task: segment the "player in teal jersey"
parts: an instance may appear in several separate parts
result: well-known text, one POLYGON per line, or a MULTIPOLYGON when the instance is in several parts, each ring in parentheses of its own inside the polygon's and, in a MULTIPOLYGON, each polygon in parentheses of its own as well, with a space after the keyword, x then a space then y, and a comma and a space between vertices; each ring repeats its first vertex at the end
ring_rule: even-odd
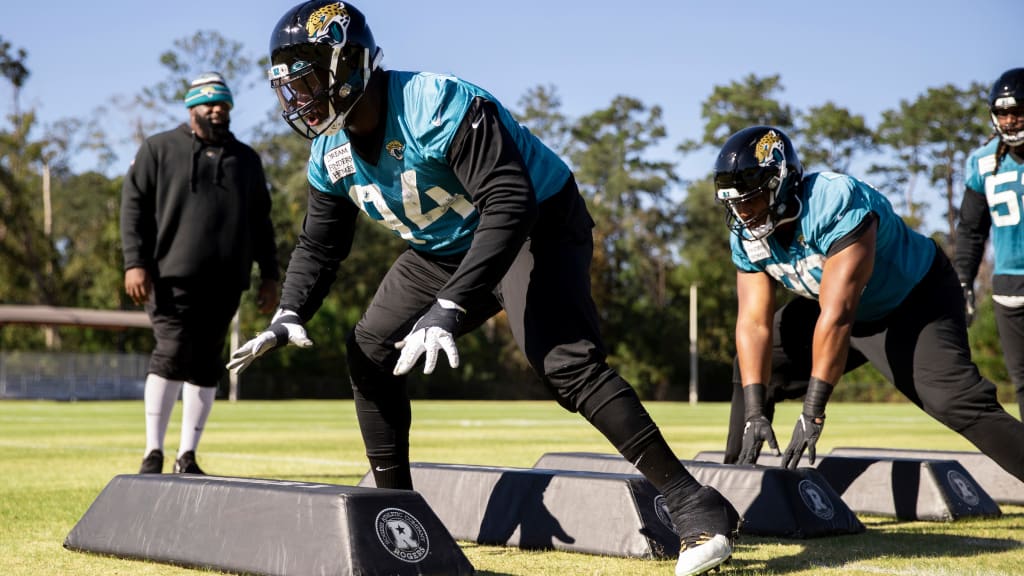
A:
POLYGON ((318 310, 352 244, 356 217, 360 211, 409 243, 383 279, 368 309, 349 335, 346 349, 357 415, 372 472, 378 487, 412 489, 409 447, 411 411, 405 376, 424 357, 423 373, 431 373, 441 352, 453 369, 460 364, 455 339, 504 309, 517 346, 563 407, 584 416, 662 492, 682 542, 676 575, 699 574, 720 564, 730 557, 740 518, 730 503, 711 487, 701 486, 682 466, 632 388, 607 362, 590 285, 593 223, 568 166, 484 90, 452 75, 383 70, 380 52, 362 13, 349 3, 318 0, 297 5, 286 13, 272 33, 270 79, 282 105, 285 121, 310 140, 308 211, 285 277, 280 308, 269 329, 233 352, 230 368, 238 373, 266 351, 286 344, 313 345, 302 325, 318 310))
POLYGON ((771 423, 775 400, 804 395, 803 409, 783 456, 783 465, 795 469, 806 450, 813 465, 817 442, 823 430, 826 405, 842 374, 869 361, 909 399, 939 421, 964 436, 1012 474, 1024 481, 1024 425, 1004 411, 996 399, 995 385, 981 376, 970 357, 962 292, 951 262, 933 241, 909 229, 880 192, 851 176, 828 172, 805 174, 795 149, 784 132, 771 126, 754 126, 735 133, 724 145, 713 168, 716 197, 730 219, 732 258, 737 268, 738 312, 736 330, 738 380, 743 389, 734 393, 727 462, 755 463, 765 440, 777 454, 778 446, 771 423), (799 296, 776 311, 774 282, 799 296))
POLYGON ((1015 388, 1021 418, 1024 419, 1024 222, 1021 215, 1024 210, 1024 68, 1014 68, 1003 73, 992 87, 988 100, 991 120, 996 132, 988 141, 969 156, 965 169, 965 185, 956 237, 955 267, 964 288, 969 323, 974 313, 974 284, 990 233, 994 255, 992 286, 993 308, 1007 369, 1015 388))

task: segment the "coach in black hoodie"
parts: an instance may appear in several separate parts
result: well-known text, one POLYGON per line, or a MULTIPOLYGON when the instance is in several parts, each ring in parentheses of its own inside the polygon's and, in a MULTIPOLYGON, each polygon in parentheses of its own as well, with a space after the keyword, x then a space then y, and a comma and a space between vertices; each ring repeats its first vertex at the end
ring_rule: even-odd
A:
POLYGON ((218 73, 205 73, 193 81, 185 98, 190 123, 150 137, 141 146, 123 184, 121 210, 121 230, 126 292, 136 304, 144 304, 153 326, 156 346, 151 355, 145 388, 146 448, 140 473, 162 473, 163 447, 168 421, 180 390, 183 402, 181 439, 172 471, 202 474, 194 455, 211 408, 225 363, 222 354, 227 330, 244 291, 249 287, 253 261, 259 264, 262 280, 257 299, 261 312, 268 313, 277 306, 279 272, 270 213, 271 201, 260 159, 253 149, 236 139, 229 129, 232 94, 218 73))

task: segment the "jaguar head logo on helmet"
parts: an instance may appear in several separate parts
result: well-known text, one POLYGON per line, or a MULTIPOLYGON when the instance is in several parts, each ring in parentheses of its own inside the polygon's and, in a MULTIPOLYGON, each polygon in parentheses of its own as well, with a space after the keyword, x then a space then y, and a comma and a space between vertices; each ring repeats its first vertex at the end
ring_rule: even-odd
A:
POLYGON ((283 109, 282 116, 295 131, 309 140, 321 135, 335 134, 346 126, 346 118, 363 95, 372 75, 380 69, 383 53, 376 43, 363 14, 350 4, 336 1, 312 0, 295 6, 282 17, 273 30, 270 41, 270 66, 268 77, 283 109))
POLYGON ((725 207, 729 228, 742 238, 748 240, 763 240, 772 234, 779 225, 796 220, 799 214, 787 214, 791 201, 800 202, 794 193, 802 178, 803 169, 792 143, 784 131, 768 126, 755 126, 741 130, 730 137, 721 150, 715 163, 713 176, 717 201, 725 207))
POLYGON ((351 20, 343 3, 339 2, 332 2, 313 12, 309 17, 306 23, 306 29, 310 42, 317 42, 329 36, 332 41, 344 45, 347 41, 347 31, 351 20))

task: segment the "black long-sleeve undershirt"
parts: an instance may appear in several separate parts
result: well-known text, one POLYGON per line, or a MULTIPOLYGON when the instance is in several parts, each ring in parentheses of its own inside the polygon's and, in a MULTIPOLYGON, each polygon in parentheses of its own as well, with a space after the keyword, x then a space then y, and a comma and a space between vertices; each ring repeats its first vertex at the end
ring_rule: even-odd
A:
POLYGON ((464 306, 478 295, 493 291, 508 270, 533 227, 538 215, 536 196, 524 161, 512 137, 501 122, 495 103, 478 97, 473 101, 454 138, 447 156, 453 172, 471 196, 480 217, 471 245, 460 265, 438 296, 464 306))
POLYGON ((967 188, 964 191, 960 211, 955 247, 954 265, 960 281, 972 286, 984 255, 985 245, 988 238, 991 224, 991 216, 985 195, 967 188))
MULTIPOLYGON (((501 122, 497 109, 493 102, 478 97, 472 102, 455 135, 447 156, 452 171, 469 193, 480 218, 469 249, 451 279, 437 295, 463 306, 470 305, 478 295, 492 292, 511 265, 530 232, 538 214, 536 196, 524 161, 512 137, 501 122)), ((347 198, 330 195, 311 187, 302 231, 290 260, 282 294, 282 307, 296 311, 307 321, 318 310, 336 277, 339 265, 351 251, 358 208, 347 198)))
POLYGON ((310 186, 307 201, 307 211, 296 245, 289 262, 282 291, 281 307, 297 312, 303 320, 309 320, 320 307, 336 277, 340 263, 349 255, 353 242, 356 220, 360 210, 347 198, 329 195, 310 186))

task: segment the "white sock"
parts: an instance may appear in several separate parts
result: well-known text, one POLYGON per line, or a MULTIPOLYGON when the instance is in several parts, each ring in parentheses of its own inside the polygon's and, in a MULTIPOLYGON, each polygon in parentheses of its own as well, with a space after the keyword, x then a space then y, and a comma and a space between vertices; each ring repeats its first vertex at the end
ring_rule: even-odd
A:
POLYGON ((152 373, 147 375, 144 390, 144 400, 146 435, 146 448, 144 456, 149 454, 153 450, 163 450, 165 436, 172 411, 183 383, 179 380, 170 380, 152 373))
POLYGON ((183 403, 183 409, 180 445, 178 449, 178 457, 188 451, 196 450, 216 396, 216 387, 202 387, 186 382, 184 386, 182 395, 183 403))

